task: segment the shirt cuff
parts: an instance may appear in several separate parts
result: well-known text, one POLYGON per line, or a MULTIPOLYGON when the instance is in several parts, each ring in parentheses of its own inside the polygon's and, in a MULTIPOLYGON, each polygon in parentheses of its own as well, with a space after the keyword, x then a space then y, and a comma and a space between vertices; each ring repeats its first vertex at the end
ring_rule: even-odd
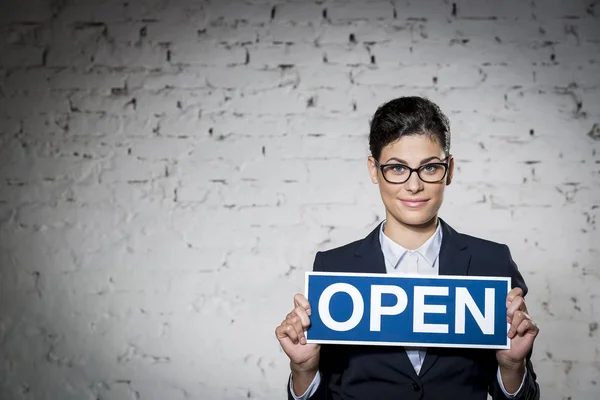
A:
POLYGON ((305 392, 305 393, 297 397, 293 389, 292 375, 290 373, 289 388, 290 392, 292 396, 295 400, 308 400, 310 396, 312 396, 316 391, 321 381, 321 375, 318 370, 313 380, 305 392))
POLYGON ((501 389, 505 396, 509 399, 514 399, 521 391, 524 385, 525 380, 527 376, 527 369, 525 366, 525 370, 522 381, 520 385, 520 386, 516 392, 511 394, 507 392, 505 388, 502 380, 500 371, 500 367, 498 367, 497 372, 497 380, 501 389))

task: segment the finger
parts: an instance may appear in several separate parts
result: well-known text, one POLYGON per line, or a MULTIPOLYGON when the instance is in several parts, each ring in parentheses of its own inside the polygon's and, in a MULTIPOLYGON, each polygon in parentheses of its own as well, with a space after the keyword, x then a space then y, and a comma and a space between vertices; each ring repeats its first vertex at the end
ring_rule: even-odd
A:
POLYGON ((516 297, 510 304, 507 309, 507 316, 512 317, 516 311, 525 311, 526 307, 525 308, 525 303, 523 297, 516 297))
POLYGON ((512 318, 511 325, 508 333, 508 337, 511 339, 516 335, 517 329, 522 322, 526 317, 526 314, 522 311, 517 310, 514 314, 512 318))
POLYGON ((506 298, 507 303, 507 307, 509 302, 510 303, 517 297, 523 297, 523 290, 519 287, 514 287, 507 295, 507 300, 506 298))
POLYGON ((294 307, 298 307, 299 306, 305 309, 309 317, 311 314, 311 309, 310 304, 304 295, 297 293, 294 297, 294 307))
POLYGON ((291 314, 292 316, 296 316, 300 318, 302 327, 305 329, 309 327, 310 325, 310 319, 307 312, 306 311, 303 307, 299 306, 293 310, 291 314))
POLYGON ((287 323, 285 319, 281 324, 276 327, 275 332, 276 335, 278 339, 282 339, 288 336, 286 332, 286 329, 287 323))
POLYGON ((280 335, 281 338, 287 337, 293 342, 291 343, 297 344, 299 339, 298 336, 297 332, 294 327, 286 322, 286 323, 281 325, 280 330, 281 334, 280 335))
POLYGON ((518 327, 516 331, 518 336, 523 336, 528 333, 533 333, 537 334, 537 328, 536 324, 532 320, 525 318, 518 327))
POLYGON ((304 327, 302 326, 302 322, 300 317, 294 314, 292 317, 286 320, 286 323, 294 328, 298 340, 301 344, 305 344, 306 342, 304 331, 304 327))

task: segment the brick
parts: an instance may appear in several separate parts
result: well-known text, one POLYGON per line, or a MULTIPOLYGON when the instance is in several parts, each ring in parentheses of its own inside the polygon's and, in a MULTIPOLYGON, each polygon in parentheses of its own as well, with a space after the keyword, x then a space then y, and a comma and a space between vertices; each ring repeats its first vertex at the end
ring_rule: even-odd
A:
POLYGON ((551 18, 563 18, 565 19, 574 17, 579 18, 589 16, 587 9, 591 6, 586 3, 571 2, 566 0, 554 0, 549 4, 544 5, 538 4, 533 7, 534 14, 542 19, 551 18))
POLYGON ((393 7, 391 3, 386 1, 376 1, 374 2, 335 2, 327 6, 328 18, 334 21, 372 20, 393 19, 393 7))
POLYGON ((259 33, 259 40, 262 42, 270 42, 274 44, 287 43, 295 43, 302 42, 311 44, 318 40, 317 30, 311 25, 293 25, 280 23, 278 24, 272 24, 262 32, 259 33))
POLYGON ((353 46, 349 47, 345 46, 328 45, 322 47, 323 60, 328 64, 347 66, 368 65, 371 63, 371 58, 367 49, 362 46, 353 46))
POLYGON ((484 69, 472 66, 443 65, 437 72, 437 82, 441 87, 456 88, 470 88, 477 87, 486 80, 486 74, 484 69))
POLYGON ((257 46, 248 48, 249 54, 250 65, 258 68, 285 67, 299 65, 320 65, 323 61, 323 50, 312 44, 300 43, 296 44, 286 45, 257 46))
POLYGON ((323 26, 320 30, 318 40, 320 45, 329 45, 333 44, 338 45, 346 45, 350 44, 350 35, 354 33, 354 36, 357 41, 361 39, 360 35, 357 35, 356 32, 360 27, 356 24, 338 24, 332 25, 328 24, 323 26))
MULTIPOLYGON (((236 46, 243 46, 258 43, 261 27, 241 22, 235 22, 235 29, 226 24, 211 24, 197 31, 197 37, 201 40, 211 40, 221 45, 236 46)), ((178 40, 181 40, 178 35, 178 40)))
MULTIPOLYGON (((187 21, 178 23, 165 18, 165 15, 161 15, 160 18, 141 21, 135 24, 125 23, 123 29, 128 29, 127 36, 133 41, 147 41, 154 44, 167 43, 174 43, 182 41, 187 42, 197 40, 200 36, 199 31, 207 30, 207 25, 202 19, 187 21), (131 27, 135 25, 135 29, 131 27), (142 38, 142 32, 144 35, 142 38)), ((116 34, 117 39, 122 36, 116 34)), ((115 30, 114 27, 111 32, 115 30)))
POLYGON ((193 153, 195 149, 199 144, 186 139, 172 138, 153 138, 149 139, 138 140, 128 144, 131 151, 131 155, 144 160, 177 160, 188 155, 193 153), (156 145, 158 142, 159 146, 156 145))
POLYGON ((74 71, 67 69, 63 69, 54 73, 48 73, 46 86, 52 89, 71 90, 94 90, 108 94, 114 89, 117 90, 124 88, 126 86, 127 76, 121 73, 105 69, 98 69, 87 72, 74 71))
POLYGON ((97 22, 103 23, 112 22, 123 22, 127 20, 127 14, 126 9, 123 3, 106 2, 102 3, 90 2, 84 2, 69 4, 61 9, 58 15, 58 19, 61 23, 66 24, 80 23, 97 22))
POLYGON ((142 161, 132 156, 115 156, 110 161, 102 170, 99 175, 100 181, 104 183, 119 182, 139 182, 150 181, 157 178, 164 177, 165 169, 163 164, 154 162, 142 161))
POLYGON ((172 89, 209 89, 206 82, 205 69, 201 67, 197 68, 190 67, 182 71, 175 68, 167 70, 163 69, 154 71, 132 72, 118 75, 123 77, 126 83, 127 91, 134 91, 138 89, 142 89, 150 91, 156 91, 172 89))
POLYGON ((527 65, 521 65, 517 66, 513 64, 507 65, 486 65, 480 67, 480 75, 482 75, 482 83, 486 86, 504 86, 508 83, 514 86, 519 86, 528 87, 533 85, 538 82, 538 71, 544 69, 544 67, 538 68, 527 65))
POLYGON ((474 40, 484 41, 490 43, 513 43, 517 44, 541 42, 545 40, 552 40, 548 35, 552 35, 558 33, 553 30, 547 32, 547 34, 543 34, 539 29, 546 25, 530 18, 528 16, 523 16, 518 19, 501 19, 497 20, 492 23, 488 20, 484 19, 467 19, 451 20, 446 23, 432 24, 423 24, 428 40, 444 42, 450 38, 474 40))
POLYGON ((42 24, 30 21, 26 22, 17 23, 6 26, 2 33, 0 33, 0 42, 10 45, 20 45, 41 47, 48 46, 52 41, 52 32, 49 26, 42 24))
POLYGON ((139 67, 148 69, 161 67, 167 63, 167 50, 165 47, 156 45, 152 46, 142 45, 144 46, 101 46, 95 55, 93 63, 96 65, 112 67, 125 67, 132 68, 139 67))
POLYGON ((437 67, 429 67, 416 65, 414 66, 399 66, 395 68, 375 68, 363 69, 353 74, 353 81, 359 85, 400 87, 404 86, 413 87, 433 87, 433 77, 440 75, 437 67))
POLYGON ((226 137, 231 135, 254 138, 265 138, 281 136, 287 134, 288 130, 288 125, 286 121, 275 116, 270 117, 259 115, 233 115, 223 116, 219 115, 209 118, 205 118, 204 121, 208 130, 212 128, 214 138, 226 137))
MULTIPOLYGON (((377 44, 370 48, 370 53, 375 59, 376 64, 379 66, 397 66, 402 64, 421 63, 425 61, 421 61, 412 54, 412 48, 407 44, 396 41, 387 43, 377 44)), ((370 63, 370 56, 365 63, 370 63)))
POLYGON ((64 68, 75 68, 84 69, 92 66, 97 45, 90 45, 88 46, 77 43, 73 43, 71 38, 67 38, 60 42, 52 45, 48 50, 45 66, 53 68, 55 67, 64 68), (74 51, 75 47, 78 51, 74 51))
POLYGON ((488 19, 492 18, 496 19, 513 18, 523 17, 523 15, 528 15, 533 11, 530 4, 525 4, 516 0, 506 1, 501 3, 490 0, 481 1, 467 0, 456 0, 458 18, 475 19, 488 19))
POLYGON ((117 99, 123 104, 127 104, 126 110, 130 111, 134 111, 143 115, 157 115, 159 116, 167 114, 181 115, 183 113, 188 113, 192 114, 195 110, 196 115, 224 110, 226 107, 226 102, 228 98, 224 92, 213 89, 171 89, 162 91, 155 91, 138 90, 123 100, 117 99), (133 105, 131 99, 135 99, 135 108, 133 105))
POLYGON ((534 69, 535 82, 540 85, 552 87, 568 87, 574 85, 581 88, 592 88, 597 87, 600 83, 600 78, 593 72, 598 69, 593 65, 582 64, 580 65, 564 65, 560 64, 556 65, 541 66, 534 69))
POLYGON ((245 21, 252 23, 265 23, 269 21, 271 17, 271 11, 272 7, 268 4, 257 4, 234 2, 218 2, 207 5, 206 11, 209 21, 224 21, 228 22, 245 21))
POLYGON ((8 72, 2 82, 5 93, 9 95, 14 93, 33 90, 34 91, 49 86, 49 82, 54 73, 54 72, 44 68, 34 68, 30 69, 16 69, 8 72))
POLYGON ((2 57, 0 60, 0 67, 8 68, 19 67, 37 67, 42 66, 45 48, 41 47, 25 46, 2 46, 0 50, 2 57))
POLYGON ((300 113, 306 110, 308 98, 304 95, 297 93, 286 88, 274 89, 267 91, 254 94, 240 95, 231 100, 231 108, 234 112, 244 114, 257 114, 261 115, 278 114, 291 114, 300 113))
POLYGON ((367 141, 366 137, 368 134, 369 128, 368 117, 348 115, 343 118, 336 116, 303 115, 290 118, 289 130, 293 135, 314 136, 320 136, 325 135, 330 137, 351 136, 359 136, 364 138, 365 142, 367 141))
POLYGON ((206 8, 204 3, 184 0, 174 0, 168 3, 158 0, 146 0, 133 3, 128 3, 124 11, 127 21, 139 21, 144 22, 148 21, 162 23, 160 22, 169 23, 181 27, 191 26, 204 23, 207 18, 206 8))
POLYGON ((214 43, 206 42, 188 42, 186 43, 177 43, 172 46, 172 50, 171 63, 175 64, 192 65, 218 66, 235 65, 244 64, 246 59, 246 50, 240 47, 231 47, 221 46, 214 43))
POLYGON ((8 116, 15 118, 48 113, 65 113, 69 111, 69 102, 65 95, 57 92, 51 92, 43 90, 30 91, 27 95, 21 94, 8 97, 0 98, 0 116, 8 116), (33 97, 37 100, 34 102, 30 101, 33 97))
POLYGON ((50 4, 42 0, 35 0, 27 2, 27 3, 14 0, 10 0, 4 6, 5 8, 0 16, 0 25, 4 26, 8 23, 25 21, 30 22, 46 22, 52 18, 52 10, 50 4))
POLYGON ((268 70, 258 70, 245 67, 233 67, 229 68, 208 68, 203 70, 208 85, 212 87, 219 88, 233 89, 238 88, 245 91, 251 90, 275 88, 281 85, 285 79, 281 70, 272 69, 268 70))
POLYGON ((441 21, 446 22, 451 15, 452 9, 451 4, 441 1, 426 1, 415 3, 410 0, 394 0, 393 2, 396 12, 398 20, 431 20, 437 22, 441 21))
POLYGON ((556 61, 563 65, 575 66, 580 65, 597 65, 600 61, 600 42, 583 42, 578 45, 566 45, 561 43, 554 46, 556 61))
POLYGON ((323 6, 310 2, 293 2, 289 3, 280 4, 276 6, 275 21, 280 23, 280 21, 298 23, 309 24, 307 23, 315 24, 322 20, 323 6))
POLYGON ((338 66, 324 65, 322 66, 299 66, 292 71, 297 74, 298 80, 298 88, 303 89, 328 88, 334 89, 335 88, 349 88, 351 85, 351 68, 339 68, 338 66))

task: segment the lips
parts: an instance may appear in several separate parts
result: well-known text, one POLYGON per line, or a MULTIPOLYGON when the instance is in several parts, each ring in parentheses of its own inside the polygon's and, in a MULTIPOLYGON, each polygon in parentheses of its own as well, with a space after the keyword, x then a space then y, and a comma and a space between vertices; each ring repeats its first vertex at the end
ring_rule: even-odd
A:
POLYGON ((424 206, 428 201, 428 199, 400 199, 401 202, 406 206, 412 208, 418 208, 424 206))

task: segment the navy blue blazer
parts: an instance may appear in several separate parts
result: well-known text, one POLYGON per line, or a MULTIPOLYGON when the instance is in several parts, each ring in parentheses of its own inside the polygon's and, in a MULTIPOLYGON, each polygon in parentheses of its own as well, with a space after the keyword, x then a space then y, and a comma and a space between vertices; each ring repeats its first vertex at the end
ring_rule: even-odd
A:
MULTIPOLYGON (((323 377, 318 389, 309 399, 315 400, 362 399, 385 400, 409 400, 413 399, 432 400, 446 399, 477 400, 486 400, 488 392, 495 400, 506 399, 497 381, 497 363, 494 350, 474 349, 428 348, 420 373, 417 375, 403 347, 350 345, 322 345, 319 369, 323 377)), ((441 219, 443 235, 439 258, 439 275, 491 276, 512 277, 512 287, 520 287, 527 294, 527 287, 512 258, 508 246, 458 233, 441 219)), ((384 257, 380 246, 378 226, 365 238, 335 249, 317 253, 314 264, 314 271, 363 273, 386 273, 384 257)), ((531 352, 527 357, 527 374, 523 388, 516 399, 539 400, 540 392, 530 358, 531 352)), ((288 399, 293 399, 288 384, 288 399)))

